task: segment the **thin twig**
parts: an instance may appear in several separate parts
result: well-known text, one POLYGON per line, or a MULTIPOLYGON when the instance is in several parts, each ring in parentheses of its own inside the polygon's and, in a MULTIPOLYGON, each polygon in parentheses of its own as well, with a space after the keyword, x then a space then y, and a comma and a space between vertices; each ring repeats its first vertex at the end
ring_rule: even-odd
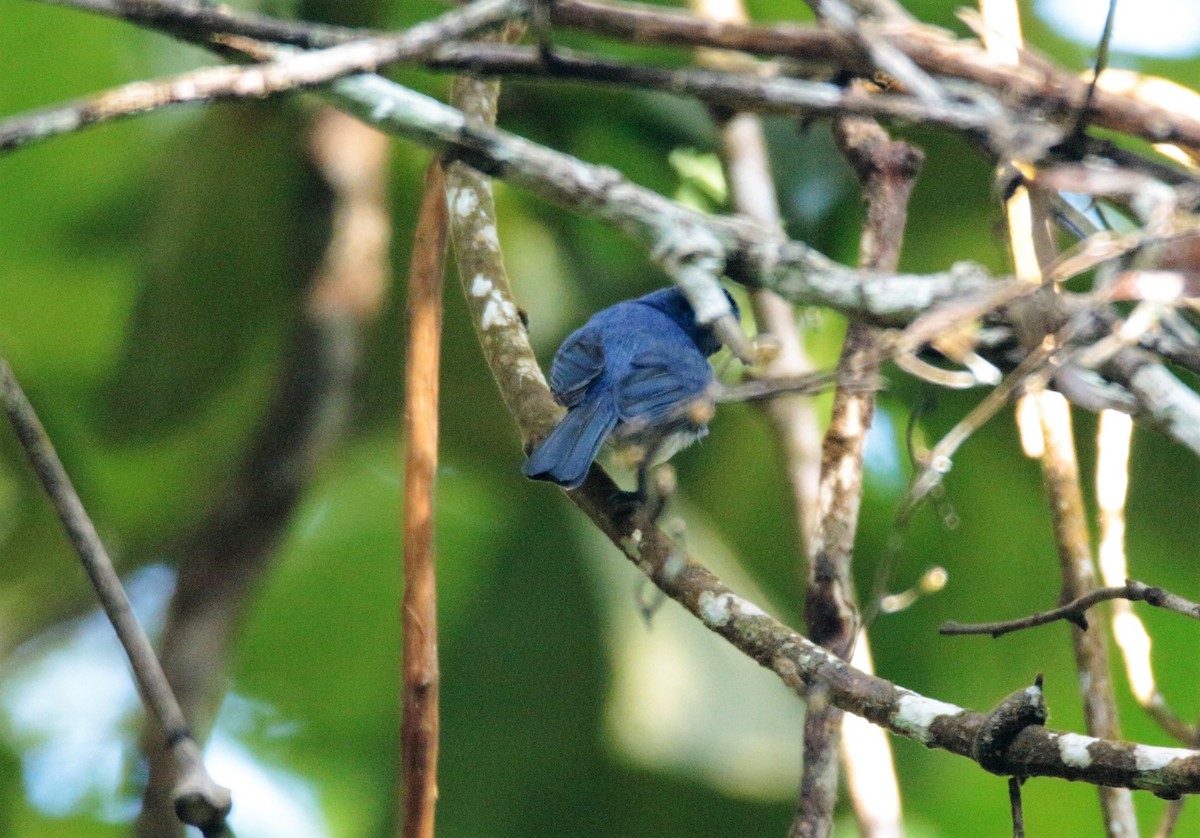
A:
MULTIPOLYGON (((810 557, 805 613, 809 637, 842 657, 849 657, 861 623, 850 573, 863 486, 863 452, 875 405, 874 393, 843 385, 835 394, 831 420, 823 443, 818 527, 810 557)), ((905 143, 894 141, 873 121, 845 118, 835 122, 835 139, 861 182, 868 213, 860 245, 859 267, 870 270, 894 270, 898 263, 907 215, 907 201, 924 155, 905 143)), ((837 751, 842 711, 821 702, 810 702, 805 719, 804 775, 791 836, 826 836, 831 833, 838 774, 837 751)), ((880 339, 878 331, 862 323, 852 323, 848 328, 839 363, 839 374, 846 381, 877 374, 880 339)))
POLYGON ((236 9, 223 4, 218 6, 204 3, 188 3, 171 0, 37 0, 43 4, 81 9, 160 30, 192 42, 207 43, 216 35, 235 35, 310 49, 324 48, 349 41, 378 36, 382 33, 305 21, 288 20, 236 9))
POLYGON ((140 695, 148 714, 153 717, 177 763, 179 780, 173 792, 175 809, 181 821, 199 827, 207 838, 230 835, 225 819, 232 805, 229 790, 217 784, 205 770, 201 754, 149 640, 133 612, 127 596, 109 556, 29 400, 18 383, 8 362, 0 357, 0 398, 16 435, 32 467, 55 508, 62 525, 85 570, 129 660, 140 695))
POLYGON ((1124 586, 1099 588, 1092 590, 1065 604, 1052 610, 1013 620, 988 623, 961 623, 953 621, 946 622, 938 629, 942 635, 990 635, 995 638, 1014 631, 1048 624, 1061 620, 1066 620, 1082 630, 1087 630, 1086 611, 1099 602, 1114 600, 1141 601, 1200 621, 1200 603, 1192 602, 1169 592, 1162 588, 1148 585, 1136 580, 1128 580, 1124 586))
POLYGON ((1022 802, 1021 787, 1022 779, 1014 776, 1009 778, 1008 787, 1013 828, 1012 830, 1013 838, 1025 838, 1025 831, 1022 802))
POLYGON ((1100 78, 1108 64, 1109 49, 1114 30, 1115 14, 1118 0, 1110 0, 1093 68, 1092 76, 1087 87, 1087 92, 1074 125, 1066 141, 1067 145, 1082 149, 1092 107, 1100 78))
POLYGON ((418 219, 408 285, 408 342, 405 391, 404 590, 402 612, 403 640, 403 703, 401 727, 402 835, 406 838, 433 838, 437 791, 437 762, 439 746, 439 679, 434 538, 435 487, 438 458, 439 377, 443 287, 448 226, 443 163, 436 157, 428 167, 418 219))

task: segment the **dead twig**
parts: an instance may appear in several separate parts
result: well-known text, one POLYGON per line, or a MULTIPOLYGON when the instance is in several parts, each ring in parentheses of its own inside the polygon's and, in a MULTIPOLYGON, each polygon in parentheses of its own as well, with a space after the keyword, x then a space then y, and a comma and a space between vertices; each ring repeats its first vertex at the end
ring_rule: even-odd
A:
POLYGON ((1111 600, 1140 601, 1196 619, 1200 621, 1200 604, 1185 599, 1156 586, 1150 586, 1135 580, 1128 580, 1124 586, 1097 588, 1058 608, 1013 620, 989 623, 964 623, 948 621, 939 628, 939 633, 945 635, 976 635, 985 634, 998 637, 1011 632, 1065 620, 1085 631, 1089 628, 1086 616, 1087 610, 1098 603, 1111 600))

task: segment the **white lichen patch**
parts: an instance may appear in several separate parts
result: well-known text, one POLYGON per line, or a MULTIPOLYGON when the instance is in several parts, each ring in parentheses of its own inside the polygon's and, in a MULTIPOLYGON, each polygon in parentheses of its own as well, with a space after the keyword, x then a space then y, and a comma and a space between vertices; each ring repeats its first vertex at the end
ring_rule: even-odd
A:
POLYGON ((931 739, 931 726, 936 719, 946 716, 954 716, 964 712, 962 707, 910 693, 905 693, 900 697, 897 709, 893 717, 894 724, 901 730, 925 744, 931 739))
POLYGON ((750 616, 754 617, 767 616, 766 612, 751 601, 733 595, 729 595, 735 604, 737 613, 743 616, 750 616))
POLYGON ((531 358, 519 358, 512 367, 518 378, 522 378, 526 381, 537 382, 546 386, 546 376, 542 375, 541 368, 535 360, 531 358))
POLYGON ((730 595, 726 594, 718 596, 709 591, 704 591, 699 595, 698 602, 701 617, 705 624, 711 628, 723 626, 732 618, 732 612, 730 606, 730 595))
POLYGON ((514 370, 519 378, 545 383, 545 378, 540 368, 534 360, 529 358, 521 358, 514 363, 514 370))
POLYGON ((716 595, 706 590, 699 595, 698 602, 702 620, 711 628, 723 626, 736 616, 741 617, 751 617, 766 616, 765 612, 755 604, 743 598, 731 593, 716 595))
POLYGON ((1134 748, 1135 763, 1138 771, 1147 771, 1160 770, 1187 753, 1178 749, 1144 745, 1139 745, 1134 748))
POLYGON ((379 122, 386 120, 395 113, 395 102, 389 98, 382 98, 375 104, 370 113, 370 117, 372 121, 379 122))
POLYGON ((484 307, 480 321, 480 327, 484 332, 498 326, 508 327, 514 325, 519 321, 515 304, 501 296, 498 290, 493 289, 484 307))
POLYGON ((1071 733, 1059 734, 1057 744, 1060 755, 1065 764, 1082 769, 1091 766, 1092 758, 1088 749, 1090 745, 1098 741, 1093 737, 1071 733))
POLYGON ((474 189, 467 188, 460 188, 455 191, 450 204, 451 210, 460 218, 466 218, 470 216, 478 206, 478 197, 474 189))
POLYGON ((494 288, 492 281, 482 274, 477 274, 473 279, 471 284, 470 291, 471 296, 477 298, 481 298, 489 294, 494 288))
POLYGON ((500 246, 497 230, 494 224, 488 223, 479 227, 475 234, 475 239, 476 243, 494 251, 498 251, 500 246))

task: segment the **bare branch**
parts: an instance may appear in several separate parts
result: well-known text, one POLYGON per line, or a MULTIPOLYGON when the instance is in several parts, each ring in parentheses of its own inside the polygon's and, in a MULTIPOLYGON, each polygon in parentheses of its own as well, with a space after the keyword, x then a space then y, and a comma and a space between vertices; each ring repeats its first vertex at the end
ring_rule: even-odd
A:
POLYGON ((54 507, 130 663, 138 690, 148 714, 155 719, 163 740, 175 759, 179 779, 173 791, 174 807, 181 821, 199 827, 207 838, 228 835, 225 819, 232 805, 229 790, 217 784, 205 770, 201 754, 150 641, 134 615, 127 596, 105 548, 33 408, 16 379, 7 361, 0 357, 0 397, 19 442, 54 507))
MULTIPOLYGON (((823 443, 819 500, 819 522, 811 551, 804 613, 810 638, 841 657, 849 658, 862 623, 854 591, 852 564, 863 486, 863 454, 875 407, 875 394, 853 385, 854 380, 877 374, 882 341, 879 331, 859 322, 848 326, 838 366, 840 380, 823 443)), ((898 264, 907 216, 907 203, 924 156, 908 144, 892 140, 876 122, 845 117, 834 123, 834 137, 861 182, 867 215, 860 244, 859 265, 867 270, 894 270, 898 264)), ((825 836, 831 833, 838 772, 836 757, 842 719, 841 710, 811 700, 805 719, 804 776, 792 836, 825 836)))
POLYGON ((401 735, 402 835, 406 838, 433 838, 437 793, 437 765, 439 746, 439 676, 434 539, 435 490, 438 456, 440 346, 442 326, 442 302, 448 225, 442 160, 435 158, 428 167, 417 225, 408 285, 408 348, 406 354, 405 408, 404 415, 405 468, 402 625, 403 633, 403 672, 401 735))
POLYGON ((477 0, 473 4, 449 12, 398 35, 369 38, 316 51, 295 53, 271 62, 250 66, 227 66, 206 68, 153 82, 137 82, 64 105, 0 121, 0 152, 118 118, 148 112, 170 105, 241 98, 263 98, 278 93, 320 85, 346 75, 369 72, 402 60, 411 60, 426 55, 448 39, 467 36, 496 25, 524 12, 526 0, 477 0))
POLYGON ((1162 588, 1148 585, 1136 580, 1128 580, 1124 586, 1097 588, 1060 607, 1014 620, 989 623, 966 624, 952 621, 944 623, 938 630, 942 635, 977 635, 986 634, 996 638, 1014 631, 1044 625, 1061 620, 1070 622, 1081 630, 1089 628, 1085 612, 1098 602, 1119 599, 1135 602, 1139 601, 1200 620, 1200 603, 1192 602, 1169 592, 1162 588))
POLYGON ((162 0, 37 0, 43 4, 81 9, 163 31, 192 42, 210 43, 216 35, 237 35, 261 40, 313 49, 380 35, 376 32, 302 21, 286 20, 224 6, 162 0))
MULTIPOLYGON (((821 61, 869 74, 870 66, 852 40, 841 34, 790 24, 760 25, 734 24, 715 25, 682 11, 642 5, 581 0, 556 0, 553 6, 554 24, 600 32, 629 41, 731 49, 762 55, 821 61)), ((1018 103, 1022 109, 1044 113, 1049 118, 1068 120, 1076 115, 1087 94, 1088 83, 1072 73, 1043 64, 1036 67, 1009 65, 987 54, 976 42, 954 39, 941 30, 920 25, 898 26, 894 19, 889 22, 888 41, 928 74, 959 79, 1004 92, 1005 99, 1018 103)), ((1156 142, 1168 142, 1195 148, 1200 147, 1200 118, 1099 89, 1092 102, 1091 112, 1093 124, 1156 142)))

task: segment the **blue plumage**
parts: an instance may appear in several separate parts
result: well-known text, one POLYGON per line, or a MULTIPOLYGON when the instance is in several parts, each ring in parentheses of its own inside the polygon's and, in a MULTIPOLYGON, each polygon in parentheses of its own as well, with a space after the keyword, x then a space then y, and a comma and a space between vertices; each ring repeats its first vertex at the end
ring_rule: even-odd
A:
POLYGON ((581 485, 602 444, 610 438, 617 444, 638 444, 659 461, 707 433, 706 418, 711 411, 713 374, 706 358, 721 347, 711 329, 697 324, 692 309, 680 289, 669 288, 605 308, 565 340, 553 359, 550 387, 557 401, 569 409, 565 418, 529 457, 521 470, 529 478, 550 481, 570 490, 581 485))

